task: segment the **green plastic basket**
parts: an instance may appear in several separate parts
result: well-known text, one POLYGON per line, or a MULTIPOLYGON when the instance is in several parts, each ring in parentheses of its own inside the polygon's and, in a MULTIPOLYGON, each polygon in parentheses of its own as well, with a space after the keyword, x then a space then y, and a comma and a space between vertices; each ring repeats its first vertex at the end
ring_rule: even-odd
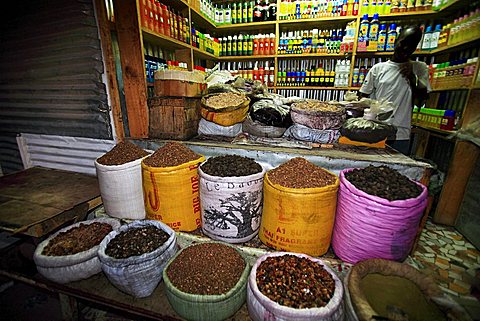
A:
POLYGON ((208 242, 211 243, 220 243, 235 248, 242 256, 245 262, 245 268, 237 284, 225 294, 217 295, 200 295, 192 294, 181 291, 172 284, 166 272, 173 261, 184 249, 180 250, 168 263, 163 272, 163 278, 165 285, 165 290, 167 298, 174 310, 183 318, 187 320, 198 321, 219 321, 224 320, 235 314, 242 306, 246 300, 246 289, 248 277, 250 271, 250 267, 240 251, 233 246, 222 242, 208 242))

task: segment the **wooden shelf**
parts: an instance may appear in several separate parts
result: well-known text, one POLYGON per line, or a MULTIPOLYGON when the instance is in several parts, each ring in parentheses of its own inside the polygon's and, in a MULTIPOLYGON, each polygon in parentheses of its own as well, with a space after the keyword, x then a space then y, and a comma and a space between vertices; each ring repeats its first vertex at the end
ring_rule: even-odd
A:
POLYGON ((209 59, 217 59, 220 58, 212 54, 205 51, 201 50, 198 48, 191 46, 194 52, 194 56, 195 55, 200 58, 209 59))
POLYGON ((333 57, 339 57, 341 58, 346 57, 352 55, 352 53, 339 54, 317 53, 305 53, 303 54, 278 54, 277 57, 280 58, 301 58, 310 57, 314 58, 333 57))
POLYGON ((432 50, 429 51, 430 54, 444 53, 452 51, 458 50, 459 47, 472 47, 479 44, 478 43, 476 43, 480 41, 480 37, 479 37, 472 39, 463 41, 455 44, 448 45, 445 47, 439 48, 432 50))
POLYGON ((412 126, 418 127, 418 128, 434 132, 446 135, 448 135, 454 134, 458 131, 454 130, 445 130, 431 127, 419 125, 417 124, 412 124, 412 126))
POLYGON ((215 24, 204 16, 201 12, 191 7, 192 21, 195 25, 196 26, 205 29, 217 28, 215 24))
POLYGON ((274 86, 270 88, 272 88, 280 90, 294 89, 317 90, 357 90, 360 88, 358 87, 331 87, 311 86, 274 86))
POLYGON ((148 29, 144 28, 142 28, 142 32, 144 39, 151 43, 158 45, 160 45, 166 47, 170 47, 173 49, 187 49, 192 47, 189 44, 182 42, 178 40, 159 33, 157 33, 148 29))
POLYGON ((273 59, 277 56, 275 55, 258 55, 254 56, 252 55, 250 56, 224 56, 216 57, 220 60, 244 60, 269 59, 273 59))
POLYGON ((469 90, 472 88, 467 86, 468 87, 456 87, 440 88, 434 88, 430 91, 433 92, 438 92, 447 91, 464 90, 469 90))
POLYGON ((218 30, 235 30, 233 31, 240 30, 248 30, 259 29, 261 30, 270 29, 274 31, 276 23, 275 21, 263 21, 265 22, 260 22, 242 23, 234 24, 220 25, 216 26, 217 31, 218 30))
POLYGON ((302 26, 316 24, 314 25, 325 24, 331 24, 341 22, 348 22, 354 20, 356 20, 358 16, 337 16, 333 17, 326 17, 314 18, 306 19, 284 20, 279 20, 278 23, 280 26, 285 25, 297 25, 302 26))

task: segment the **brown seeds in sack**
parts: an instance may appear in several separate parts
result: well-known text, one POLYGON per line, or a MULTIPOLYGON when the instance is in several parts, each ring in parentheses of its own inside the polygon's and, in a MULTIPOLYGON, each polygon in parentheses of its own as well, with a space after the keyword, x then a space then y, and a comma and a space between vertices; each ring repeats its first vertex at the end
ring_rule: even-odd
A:
POLYGON ((210 157, 201 167, 202 171, 209 175, 223 177, 238 177, 251 175, 262 172, 262 166, 253 159, 236 155, 226 155, 224 156, 210 157))
POLYGON ((336 180, 336 177, 322 168, 301 157, 296 157, 281 165, 274 169, 270 170, 267 174, 269 179, 273 184, 277 184, 289 188, 314 188, 323 187, 335 184, 336 180))
POLYGON ((417 197, 421 194, 422 190, 420 186, 413 182, 407 177, 401 174, 397 171, 386 166, 379 166, 377 167, 371 165, 362 169, 355 169, 346 173, 345 174, 345 178, 356 187, 368 194, 377 196, 391 201, 398 200, 403 200, 417 197))
POLYGON ((256 280, 258 288, 262 294, 281 305, 299 309, 310 308, 318 308, 326 306, 334 294, 335 288, 335 282, 333 278, 320 264, 309 259, 288 254, 281 256, 275 256, 269 257, 258 266, 256 274, 256 280))
POLYGON ((245 268, 246 263, 238 251, 229 246, 218 243, 204 243, 191 246, 183 250, 171 263, 167 269, 167 274, 172 284, 180 290, 187 293, 203 295, 216 295, 226 293, 236 285, 240 278, 245 268))
POLYGON ((157 150, 151 155, 144 160, 144 162, 147 166, 154 167, 168 167, 177 166, 200 158, 201 156, 197 154, 183 144, 175 142, 169 142, 157 150))
POLYGON ((99 164, 106 165, 120 165, 139 159, 148 155, 148 152, 147 152, 133 143, 126 141, 119 143, 115 146, 108 152, 102 156, 97 160, 99 164))
POLYGON ((115 236, 106 246, 105 253, 109 256, 119 259, 127 258, 133 256, 138 256, 143 254, 152 252, 160 247, 169 239, 169 235, 164 231, 154 226, 147 226, 143 227, 136 227, 122 232, 115 236))
POLYGON ((245 102, 247 99, 244 95, 232 93, 219 93, 219 94, 208 97, 205 102, 206 105, 214 109, 222 109, 226 107, 237 106, 245 102))
POLYGON ((88 250, 101 243, 101 242, 106 235, 112 231, 112 226, 105 223, 96 222, 89 224, 80 224, 76 227, 72 228, 65 232, 61 232, 51 240, 49 242, 42 251, 42 255, 51 256, 62 256, 71 255, 88 250))

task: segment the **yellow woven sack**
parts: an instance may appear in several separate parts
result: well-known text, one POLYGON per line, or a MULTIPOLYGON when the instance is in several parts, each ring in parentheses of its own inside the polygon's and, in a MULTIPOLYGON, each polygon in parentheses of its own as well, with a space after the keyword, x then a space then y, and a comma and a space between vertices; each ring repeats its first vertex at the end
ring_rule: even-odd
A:
POLYGON ((153 167, 147 166, 142 160, 142 170, 143 186, 146 214, 147 219, 161 221, 177 231, 192 231, 201 226, 201 214, 200 207, 198 165, 205 160, 204 156, 197 159, 178 166, 168 167, 153 167))
POLYGON ((318 256, 326 253, 330 245, 335 216, 339 178, 334 174, 336 178, 335 184, 320 188, 288 188, 273 183, 269 180, 267 171, 264 181, 264 202, 259 237, 264 244, 278 250, 304 253, 313 256, 318 256))
POLYGON ((230 126, 244 121, 248 113, 249 105, 247 105, 231 111, 218 112, 210 111, 202 106, 201 111, 201 116, 207 120, 223 126, 230 126))

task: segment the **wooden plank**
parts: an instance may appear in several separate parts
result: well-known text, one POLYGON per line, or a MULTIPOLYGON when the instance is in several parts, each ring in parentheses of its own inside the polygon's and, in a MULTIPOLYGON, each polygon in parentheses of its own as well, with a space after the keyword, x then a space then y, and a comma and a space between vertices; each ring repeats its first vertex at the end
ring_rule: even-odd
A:
POLYGON ((105 70, 107 78, 107 83, 109 90, 109 94, 116 137, 121 142, 125 137, 125 132, 120 100, 118 84, 116 76, 115 60, 112 47, 112 43, 109 22, 107 17, 106 2, 102 0, 95 0, 94 2, 96 10, 96 14, 99 30, 103 55, 103 59, 105 64, 105 70))
POLYGON ((0 178, 0 229, 15 233, 20 233, 36 237, 40 237, 56 229, 66 222, 83 219, 89 210, 101 204, 100 194, 97 177, 60 170, 34 167, 29 169, 0 178))
POLYGON ((432 220, 436 223, 454 226, 463 198, 463 197, 468 180, 473 170, 477 160, 480 155, 480 148, 476 145, 470 142, 464 141, 458 141, 455 145, 453 154, 453 158, 449 166, 447 176, 442 189, 435 213, 432 220))
POLYGON ((136 1, 121 0, 123 1, 114 1, 114 7, 122 70, 122 74, 130 135, 133 138, 148 138, 148 119, 147 96, 147 90, 145 80, 145 66, 137 10, 136 1))

